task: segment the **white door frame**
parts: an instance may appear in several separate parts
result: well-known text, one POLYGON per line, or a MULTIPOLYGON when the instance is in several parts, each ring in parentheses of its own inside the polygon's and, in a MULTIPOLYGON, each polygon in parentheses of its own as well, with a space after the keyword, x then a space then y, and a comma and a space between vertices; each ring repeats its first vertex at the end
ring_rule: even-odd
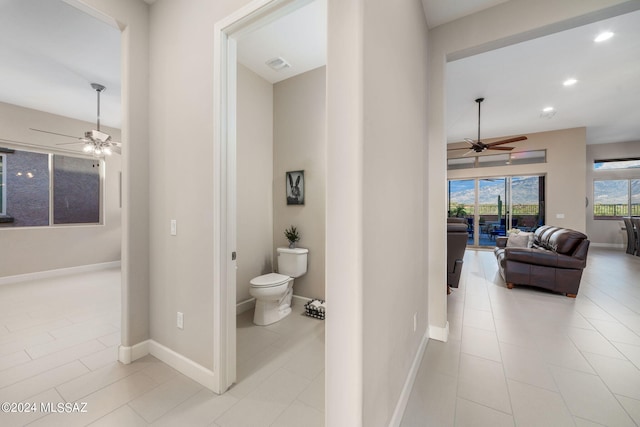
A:
POLYGON ((214 392, 223 393, 236 381, 236 262, 234 258, 236 247, 236 110, 237 90, 236 74, 237 62, 236 51, 237 39, 274 20, 314 0, 255 0, 231 15, 215 24, 214 29, 214 172, 214 226, 213 230, 214 252, 213 266, 214 270, 214 392))

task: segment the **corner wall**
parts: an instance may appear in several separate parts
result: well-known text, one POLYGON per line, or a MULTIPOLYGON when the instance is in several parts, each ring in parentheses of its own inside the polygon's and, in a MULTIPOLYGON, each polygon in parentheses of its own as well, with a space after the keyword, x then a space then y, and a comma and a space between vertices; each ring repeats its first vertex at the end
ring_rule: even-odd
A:
POLYGON ((122 151, 122 196, 123 200, 122 219, 122 346, 128 348, 149 339, 149 197, 149 76, 149 6, 141 1, 119 0, 65 0, 88 12, 114 19, 122 31, 122 151))
POLYGON ((288 243, 284 235, 284 230, 293 224, 299 230, 301 238, 298 246, 309 249, 307 274, 294 280, 294 295, 310 298, 325 298, 325 246, 326 152, 326 67, 321 67, 274 84, 274 97, 273 136, 274 140, 273 165, 273 252, 274 268, 277 267, 277 247, 286 247, 288 243), (285 178, 286 171, 304 170, 304 179, 305 205, 286 205, 285 178))
POLYGON ((236 302, 241 302, 251 298, 249 291, 249 281, 256 277, 273 271, 273 179, 273 160, 274 154, 273 131, 273 104, 274 92, 273 85, 242 65, 238 63, 237 82, 237 156, 237 241, 236 302))

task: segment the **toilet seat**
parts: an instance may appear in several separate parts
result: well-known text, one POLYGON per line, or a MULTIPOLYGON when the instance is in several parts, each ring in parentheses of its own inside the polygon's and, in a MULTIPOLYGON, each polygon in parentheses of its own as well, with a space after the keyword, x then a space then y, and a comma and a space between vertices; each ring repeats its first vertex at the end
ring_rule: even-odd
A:
POLYGON ((286 283, 291 279, 289 276, 283 275, 276 273, 270 273, 268 274, 262 275, 255 278, 250 281, 251 287, 260 288, 265 288, 279 286, 286 283))

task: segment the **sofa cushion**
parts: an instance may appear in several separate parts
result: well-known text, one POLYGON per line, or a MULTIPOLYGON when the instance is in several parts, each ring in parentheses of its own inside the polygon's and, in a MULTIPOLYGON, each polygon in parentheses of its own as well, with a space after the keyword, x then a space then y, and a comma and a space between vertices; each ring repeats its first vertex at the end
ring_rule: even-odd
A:
POLYGON ((554 248, 557 253, 561 254, 572 255, 580 243, 588 237, 584 234, 573 230, 565 229, 561 229, 551 235, 548 243, 554 248))
POLYGON ((518 233, 510 233, 506 243, 506 247, 514 247, 531 248, 533 244, 534 237, 533 233, 525 232, 518 233))

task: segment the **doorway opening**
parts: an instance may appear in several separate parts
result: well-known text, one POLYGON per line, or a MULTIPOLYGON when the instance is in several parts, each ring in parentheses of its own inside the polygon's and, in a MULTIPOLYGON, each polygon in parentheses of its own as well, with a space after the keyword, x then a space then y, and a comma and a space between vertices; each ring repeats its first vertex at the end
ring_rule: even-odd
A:
MULTIPOLYGON (((308 94, 297 92, 296 86, 303 78, 321 82, 322 105, 319 111, 322 122, 318 127, 322 130, 314 140, 325 144, 325 89, 326 37, 323 37, 322 63, 293 58, 277 52, 290 50, 295 38, 303 39, 308 23, 293 22, 293 29, 284 30, 277 24, 293 20, 307 10, 317 8, 325 10, 321 20, 326 32, 326 2, 322 0, 274 0, 252 4, 216 25, 215 34, 216 38, 214 112, 216 133, 214 143, 215 176, 214 199, 215 222, 214 229, 214 372, 217 379, 217 392, 222 393, 238 380, 238 360, 247 358, 237 353, 242 347, 235 330, 238 325, 237 313, 254 308, 248 291, 250 278, 273 272, 276 267, 276 247, 286 246, 283 230, 294 222, 302 234, 301 246, 312 246, 316 231, 321 237, 321 250, 309 247, 309 267, 306 275, 294 281, 294 304, 301 306, 305 301, 296 297, 296 289, 307 289, 306 279, 320 272, 321 297, 324 297, 324 157, 319 166, 316 157, 307 151, 301 156, 295 154, 314 137, 291 138, 289 130, 281 131, 282 116, 288 108, 279 109, 283 99, 299 94, 297 101, 306 102, 308 94), (305 204, 286 207, 285 173, 292 170, 305 170, 305 204), (262 30, 275 27, 275 48, 268 58, 257 59, 250 53, 270 51, 272 46, 260 45, 270 35, 263 35, 262 30), (322 213, 322 218, 314 220, 323 227, 304 226, 308 213, 315 210, 322 213), (314 197, 322 197, 322 206, 313 208, 314 197), (277 65, 286 64, 278 70, 267 67, 277 59, 277 65)), ((301 49, 312 52, 319 48, 312 41, 301 49)), ((292 128, 302 120, 290 120, 292 128)), ((316 126, 305 121, 306 127, 312 129, 316 126)), ((307 108, 301 104, 299 110, 307 108)))

